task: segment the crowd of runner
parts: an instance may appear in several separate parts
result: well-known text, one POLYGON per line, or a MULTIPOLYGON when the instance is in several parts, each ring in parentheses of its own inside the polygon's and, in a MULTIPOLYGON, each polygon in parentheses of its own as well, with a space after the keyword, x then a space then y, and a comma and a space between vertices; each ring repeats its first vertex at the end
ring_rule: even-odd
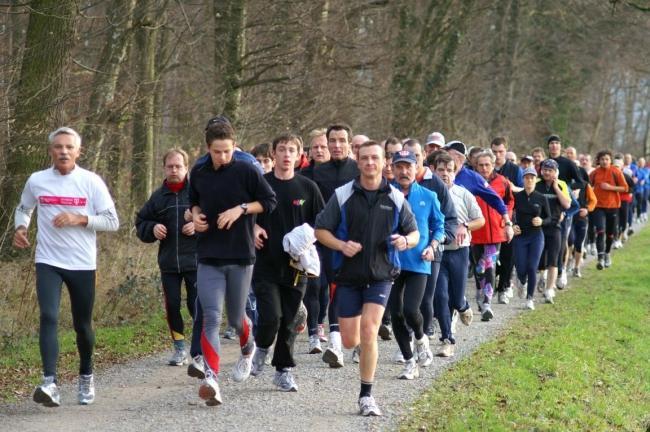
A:
MULTIPOLYGON (((198 395, 209 407, 223 403, 219 385, 222 337, 237 338, 242 351, 232 373, 233 380, 260 379, 267 365, 275 369, 272 382, 281 391, 296 391, 294 346, 297 335, 307 328, 310 354, 319 355, 330 368, 345 367, 344 349, 349 349, 360 373, 359 414, 382 415, 372 394, 378 355, 378 338, 398 342, 393 361, 404 365, 398 379, 412 380, 438 357, 454 356, 457 321, 469 327, 476 315, 487 323, 495 317, 492 303, 509 304, 516 292, 524 309, 535 309, 535 300, 553 304, 557 290, 566 289, 570 277, 580 277, 585 255, 594 254, 599 271, 613 266, 611 251, 621 247, 632 233, 632 221, 647 221, 650 170, 644 159, 602 150, 592 157, 562 145, 559 135, 548 136, 546 143, 517 158, 503 137, 495 137, 487 148, 467 147, 462 141, 449 141, 438 131, 423 140, 393 137, 375 141, 363 135, 354 135, 349 125, 338 123, 310 132, 304 144, 302 137, 286 132, 246 153, 238 147, 236 132, 226 116, 216 116, 205 126, 206 153, 191 166, 187 152, 175 147, 162 156, 165 179, 136 215, 136 233, 143 242, 157 243, 166 317, 173 345, 170 365, 187 367, 188 375, 200 379, 198 395), (183 282, 192 323, 189 347, 181 311, 183 282), (475 293, 466 293, 468 275, 475 280, 475 293), (220 336, 224 312, 228 322, 226 333, 220 336)), ((54 165, 29 177, 15 215, 15 247, 31 247, 27 232, 33 210, 37 208, 36 289, 40 310, 40 345, 44 380, 34 391, 33 400, 46 406, 60 406, 56 375, 58 355, 57 325, 62 284, 68 288, 80 359, 78 400, 82 405, 94 402, 92 309, 94 305, 97 231, 115 231, 120 226, 113 202, 101 177, 76 165, 82 140, 75 130, 63 127, 49 134, 49 151, 54 165)))

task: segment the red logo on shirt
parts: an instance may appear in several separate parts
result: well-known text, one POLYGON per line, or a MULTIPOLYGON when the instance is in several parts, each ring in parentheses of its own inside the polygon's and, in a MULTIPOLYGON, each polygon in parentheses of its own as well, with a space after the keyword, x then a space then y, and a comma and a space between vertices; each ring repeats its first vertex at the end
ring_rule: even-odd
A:
POLYGON ((85 207, 86 205, 87 199, 82 197, 71 197, 49 196, 39 196, 39 201, 40 205, 57 205, 77 207, 85 207))

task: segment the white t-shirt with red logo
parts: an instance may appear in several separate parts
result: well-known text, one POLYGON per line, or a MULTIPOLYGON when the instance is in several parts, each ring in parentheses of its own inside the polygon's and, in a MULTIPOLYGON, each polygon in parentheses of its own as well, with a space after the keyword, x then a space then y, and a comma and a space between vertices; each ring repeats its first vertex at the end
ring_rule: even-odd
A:
POLYGON ((54 226, 53 219, 62 212, 93 216, 114 209, 114 203, 104 182, 97 174, 77 166, 68 175, 62 175, 53 168, 35 172, 29 178, 22 193, 20 204, 18 211, 28 214, 37 206, 37 222, 38 226, 36 243, 35 262, 47 264, 69 270, 96 270, 96 234, 94 230, 81 226, 69 226, 58 228, 54 226))

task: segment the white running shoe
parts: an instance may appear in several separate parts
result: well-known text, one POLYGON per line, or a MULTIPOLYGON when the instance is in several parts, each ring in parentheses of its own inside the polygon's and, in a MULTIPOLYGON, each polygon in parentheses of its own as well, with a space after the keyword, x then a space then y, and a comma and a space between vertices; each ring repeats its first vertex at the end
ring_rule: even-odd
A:
POLYGON ((252 358, 250 374, 254 376, 258 376, 262 374, 264 369, 266 358, 268 354, 268 349, 256 348, 255 352, 252 358))
POLYGON ((392 362, 398 364, 405 364, 405 360, 402 353, 400 348, 398 346, 393 356, 392 357, 392 362))
POLYGON ((232 371, 233 375, 233 380, 237 382, 241 382, 246 380, 250 375, 252 367, 252 363, 253 357, 257 349, 253 348, 253 352, 246 356, 241 353, 238 360, 235 364, 232 371))
POLYGON ((485 322, 490 321, 494 316, 490 303, 483 303, 482 308, 481 316, 481 320, 485 322))
POLYGON ((553 304, 554 304, 554 302, 555 292, 553 288, 550 288, 544 291, 544 296, 546 303, 553 304))
POLYGON ((419 366, 424 367, 430 366, 433 360, 433 354, 431 351, 428 337, 425 335, 419 340, 415 340, 415 346, 414 359, 416 359, 419 366))
POLYGON ((514 292, 512 288, 512 286, 508 286, 505 291, 505 295, 509 298, 513 298, 514 296, 514 292))
POLYGON ((436 354, 439 357, 451 357, 454 355, 455 347, 450 340, 446 339, 444 339, 441 343, 438 350, 436 354))
POLYGON ((34 392, 33 397, 34 402, 41 404, 47 407, 60 407, 60 393, 58 388, 55 382, 54 376, 48 376, 43 378, 42 384, 36 388, 34 392))
POLYGON ((534 301, 532 299, 528 299, 525 304, 525 308, 529 310, 534 310, 535 308, 534 301))
POLYGON ((517 294, 520 299, 524 299, 526 297, 527 289, 527 283, 523 283, 517 278, 516 277, 516 282, 517 294))
POLYGON ((561 275, 558 279, 556 283, 557 288, 561 290, 562 289, 566 288, 567 284, 567 274, 566 270, 564 271, 563 271, 561 275))
POLYGON ((460 321, 466 326, 470 326, 473 320, 473 312, 470 306, 469 308, 464 311, 459 313, 460 321))
POLYGON ((459 317, 459 314, 457 310, 455 308, 452 313, 451 322, 451 331, 452 335, 456 334, 456 329, 459 317))
POLYGON ((182 366, 188 363, 187 354, 187 353, 184 348, 179 348, 175 347, 174 352, 168 361, 169 366, 182 366))
POLYGON ((277 370, 273 380, 273 384, 277 386, 280 391, 287 392, 298 392, 298 387, 294 377, 292 374, 290 369, 287 369, 281 372, 277 370))
POLYGON ((202 355, 196 355, 192 360, 188 366, 187 370, 187 374, 191 377, 202 379, 206 378, 205 377, 205 369, 204 360, 202 355))
POLYGON ((419 368, 418 364, 415 359, 415 356, 404 363, 404 367, 400 374, 398 375, 398 379, 411 380, 419 377, 419 368))
POLYGON ((321 358, 324 362, 329 364, 330 368, 339 368, 344 367, 344 359, 342 351, 332 347, 328 347, 321 358))
POLYGON ((323 352, 320 338, 318 334, 316 334, 309 337, 309 354, 319 354, 323 352))
POLYGON ((541 272, 540 272, 538 276, 537 288, 538 292, 543 293, 546 288, 546 281, 547 271, 545 270, 541 272))
POLYGON ((216 377, 211 370, 207 370, 204 379, 203 379, 199 388, 199 397, 205 401, 206 406, 216 406, 221 404, 222 400, 219 386, 216 380, 216 377))
POLYGON ((359 364, 360 360, 360 354, 361 352, 360 345, 358 345, 353 349, 352 356, 352 362, 356 364, 359 364))
POLYGON ((502 292, 498 293, 498 303, 501 304, 508 304, 509 302, 509 298, 506 292, 502 292))
POLYGON ((608 253, 606 253, 604 257, 604 267, 607 268, 611 267, 612 263, 611 259, 611 255, 608 253))
POLYGON ((579 278, 583 277, 582 276, 580 268, 576 267, 573 270, 573 277, 579 278))
POLYGON ((359 398, 358 405, 359 403, 359 414, 363 416, 381 416, 382 412, 377 405, 373 396, 366 396, 359 398))
POLYGON ((78 398, 79 404, 84 405, 89 405, 93 403, 95 399, 95 392, 94 379, 92 374, 87 375, 79 374, 78 389, 78 398))

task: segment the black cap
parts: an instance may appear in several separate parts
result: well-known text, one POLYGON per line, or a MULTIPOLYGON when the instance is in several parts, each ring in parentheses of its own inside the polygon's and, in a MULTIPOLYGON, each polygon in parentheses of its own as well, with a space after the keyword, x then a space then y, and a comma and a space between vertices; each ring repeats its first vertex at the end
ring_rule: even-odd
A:
POLYGON ((443 148, 448 151, 450 150, 454 150, 464 155, 465 157, 467 154, 467 150, 465 144, 460 141, 451 141, 446 144, 443 148))

